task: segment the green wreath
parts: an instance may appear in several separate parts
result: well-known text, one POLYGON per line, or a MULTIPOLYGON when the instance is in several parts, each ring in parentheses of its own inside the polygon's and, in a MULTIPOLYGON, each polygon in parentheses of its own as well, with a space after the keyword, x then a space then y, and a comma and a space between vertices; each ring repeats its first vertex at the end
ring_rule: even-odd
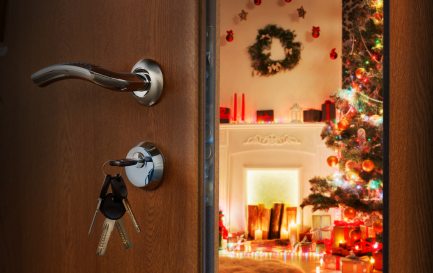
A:
POLYGON ((298 63, 300 59, 301 46, 301 42, 294 42, 295 35, 294 31, 286 30, 275 25, 267 25, 267 26, 259 30, 256 39, 256 43, 250 46, 248 50, 252 61, 252 66, 258 75, 266 76, 273 75, 281 71, 290 70, 294 68, 298 63), (274 60, 270 59, 270 53, 264 53, 264 49, 270 49, 272 38, 278 38, 283 46, 285 51, 286 57, 281 60, 274 60))

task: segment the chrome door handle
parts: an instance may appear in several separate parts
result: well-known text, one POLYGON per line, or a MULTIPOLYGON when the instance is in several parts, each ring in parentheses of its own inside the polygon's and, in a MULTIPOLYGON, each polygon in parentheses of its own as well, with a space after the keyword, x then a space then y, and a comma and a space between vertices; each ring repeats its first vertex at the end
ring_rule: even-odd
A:
POLYGON ((122 92, 132 92, 133 96, 142 104, 150 106, 157 102, 162 93, 163 87, 163 75, 159 65, 155 61, 148 59, 143 59, 136 63, 132 69, 132 73, 118 73, 112 72, 94 65, 78 63, 69 63, 53 65, 42 69, 34 73, 31 77, 34 83, 40 87, 44 87, 54 82, 59 80, 75 78, 89 81, 111 90, 122 92))

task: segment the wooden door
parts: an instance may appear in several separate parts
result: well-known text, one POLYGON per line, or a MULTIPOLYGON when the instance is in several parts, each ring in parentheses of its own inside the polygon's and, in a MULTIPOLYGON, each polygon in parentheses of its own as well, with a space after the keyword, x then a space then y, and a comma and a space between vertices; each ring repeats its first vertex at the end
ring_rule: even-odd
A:
POLYGON ((15 0, 8 3, 4 39, 9 52, 0 59, 0 153, 2 178, 0 182, 0 272, 64 272, 129 272, 133 273, 184 272, 192 273, 200 271, 200 207, 201 193, 199 169, 200 162, 199 135, 200 81, 199 48, 201 16, 201 6, 198 0, 126 0, 122 1, 106 0, 45 0, 35 1, 15 0), (141 141, 153 141, 166 157, 164 181, 156 191, 150 192, 129 186, 129 199, 143 232, 136 234, 130 220, 125 218, 126 226, 134 247, 128 251, 123 249, 118 235, 114 230, 105 256, 99 258, 95 255, 103 218, 99 214, 93 234, 89 237, 87 233, 103 177, 101 166, 106 160, 124 158, 129 149, 141 141), (32 73, 46 66, 64 62, 83 62, 97 65, 118 72, 128 72, 140 58, 152 58, 160 64, 164 73, 164 93, 158 104, 152 107, 142 106, 129 95, 110 91, 85 81, 73 80, 61 81, 42 89, 35 86, 29 78, 32 73))

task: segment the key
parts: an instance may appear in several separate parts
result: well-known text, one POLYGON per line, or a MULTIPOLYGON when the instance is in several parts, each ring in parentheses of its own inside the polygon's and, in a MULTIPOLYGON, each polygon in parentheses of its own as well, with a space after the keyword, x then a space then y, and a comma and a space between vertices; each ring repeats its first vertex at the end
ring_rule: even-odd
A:
POLYGON ((122 199, 123 204, 126 210, 126 211, 130 217, 133 224, 135 228, 138 233, 141 231, 128 200, 127 197, 128 194, 126 185, 123 179, 120 175, 116 175, 118 176, 111 178, 111 183, 113 191, 114 194, 121 197, 122 199))
MULTIPOLYGON (((108 193, 102 199, 99 211, 106 217, 103 224, 102 232, 100 240, 97 249, 97 255, 101 256, 105 254, 108 243, 109 240, 114 227, 117 221, 121 219, 125 213, 125 209, 123 204, 120 198, 116 197, 113 193, 108 193)), ((118 233, 124 235, 122 241, 129 241, 125 230, 123 230, 118 233)), ((122 226, 119 227, 122 228, 122 226)))
POLYGON ((107 192, 110 185, 111 178, 113 178, 109 175, 106 175, 106 176, 103 183, 97 203, 96 209, 93 216, 90 227, 89 226, 88 235, 90 235, 92 231, 92 230, 96 217, 101 205, 102 200, 105 196, 107 192))
POLYGON ((122 218, 117 220, 116 219, 115 225, 118 232, 120 236, 122 244, 124 245, 125 249, 128 249, 132 247, 132 243, 130 241, 123 222, 122 218))
POLYGON ((102 231, 101 237, 99 242, 98 245, 96 253, 99 256, 101 256, 105 254, 110 237, 116 222, 116 220, 114 220, 106 218, 104 221, 102 231))

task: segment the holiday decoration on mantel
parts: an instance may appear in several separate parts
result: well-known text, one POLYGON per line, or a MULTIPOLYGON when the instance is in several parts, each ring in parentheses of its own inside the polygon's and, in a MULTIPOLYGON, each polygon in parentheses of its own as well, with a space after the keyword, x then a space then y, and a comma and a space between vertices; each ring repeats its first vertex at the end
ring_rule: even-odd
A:
POLYGON ((305 20, 306 11, 302 5, 301 7, 297 9, 298 14, 299 18, 304 18, 305 20))
POLYGON ((291 123, 302 123, 302 109, 298 103, 295 103, 290 109, 290 115, 291 123))
POLYGON ((318 38, 320 35, 320 28, 319 26, 315 27, 317 26, 313 26, 312 29, 312 37, 314 38, 318 38))
POLYGON ((336 52, 336 48, 333 48, 330 53, 330 57, 332 60, 336 60, 338 57, 338 53, 336 52))
POLYGON ((229 123, 230 121, 230 108, 224 107, 220 107, 220 123, 229 123))
MULTIPOLYGON (((362 272, 372 272, 372 267, 377 269, 382 268, 383 206, 383 83, 382 65, 383 61, 383 0, 356 1, 356 7, 349 13, 345 13, 343 20, 343 46, 342 50, 343 66, 343 89, 338 91, 333 99, 340 114, 339 120, 328 119, 321 136, 327 146, 335 152, 336 159, 330 157, 322 164, 334 165, 338 168, 334 173, 326 177, 315 177, 310 180, 312 194, 303 200, 301 207, 312 206, 313 211, 337 208, 343 212, 344 221, 335 221, 333 228, 330 253, 334 256, 324 256, 336 268, 336 255, 344 256, 351 255, 346 258, 341 258, 343 273, 362 272)), ((354 7, 352 1, 343 1, 343 11, 354 7)), ((333 49, 330 55, 331 59, 337 59, 337 51, 333 49)), ((325 103, 323 109, 333 104, 325 103)))
POLYGON ((250 46, 248 51, 252 61, 252 67, 257 74, 263 76, 273 75, 279 72, 293 69, 298 63, 300 59, 301 46, 301 42, 293 42, 296 36, 294 31, 284 29, 275 25, 267 25, 267 26, 259 30, 254 44, 250 46), (285 51, 286 57, 281 60, 271 60, 269 52, 265 53, 264 50, 270 50, 273 38, 279 39, 285 51))
POLYGON ((240 13, 238 14, 240 18, 241 22, 243 20, 245 20, 246 22, 248 13, 244 10, 242 9, 240 13))
POLYGON ((225 32, 227 33, 226 36, 226 41, 231 42, 233 41, 234 37, 234 35, 233 30, 229 30, 225 32))
POLYGON ((257 113, 257 122, 260 123, 269 123, 274 121, 274 111, 272 110, 258 110, 257 113))
POLYGON ((319 122, 321 121, 322 111, 320 110, 312 109, 308 109, 303 111, 303 121, 306 122, 319 122))

